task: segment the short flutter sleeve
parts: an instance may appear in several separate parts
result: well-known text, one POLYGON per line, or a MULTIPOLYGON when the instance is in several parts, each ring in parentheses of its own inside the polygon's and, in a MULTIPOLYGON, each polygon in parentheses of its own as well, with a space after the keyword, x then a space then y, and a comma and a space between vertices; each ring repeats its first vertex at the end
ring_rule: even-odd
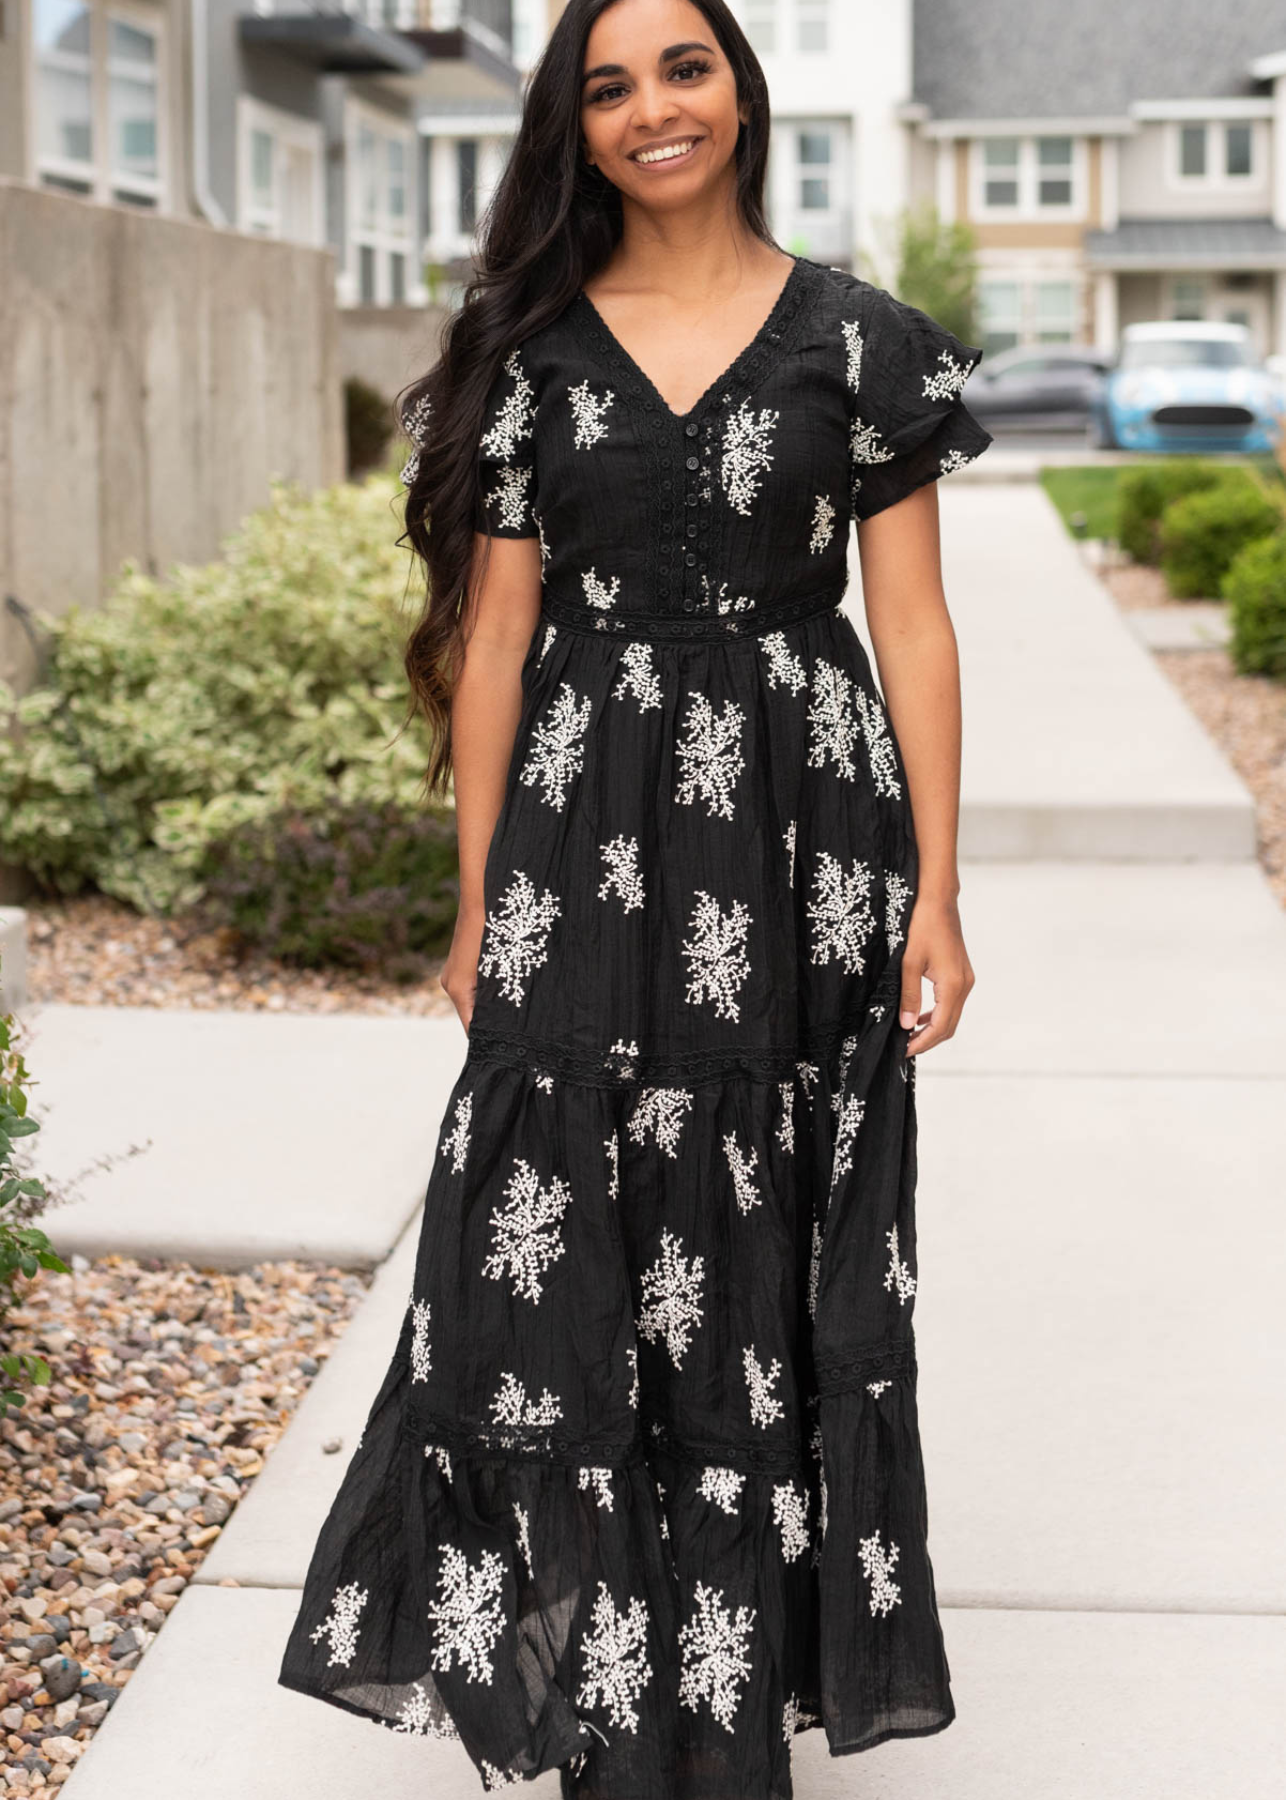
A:
POLYGON ((540 534, 534 508, 536 481, 535 437, 537 413, 535 391, 520 351, 512 352, 493 383, 484 408, 478 463, 478 496, 475 519, 476 530, 490 536, 513 538, 535 537, 540 534))
POLYGON ((851 415, 850 466, 853 515, 859 522, 892 505, 926 483, 972 462, 992 443, 992 437, 970 413, 961 397, 966 378, 982 359, 982 350, 967 345, 921 310, 895 299, 883 289, 873 289, 868 304, 856 319, 845 324, 851 415))

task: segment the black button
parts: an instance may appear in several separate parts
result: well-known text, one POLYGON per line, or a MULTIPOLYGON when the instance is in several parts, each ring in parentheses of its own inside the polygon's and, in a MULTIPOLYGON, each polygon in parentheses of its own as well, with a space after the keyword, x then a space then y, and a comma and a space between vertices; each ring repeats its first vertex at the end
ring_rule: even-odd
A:
POLYGON ((690 598, 684 600, 682 609, 686 612, 693 612, 696 603, 690 598))
POLYGON ((691 538, 696 536, 699 529, 698 525, 694 521, 686 527, 686 535, 691 538))
POLYGON ((694 493, 689 493, 686 497, 686 504, 690 507, 695 506, 698 502, 698 496, 694 493))
POLYGON ((689 422, 685 428, 686 435, 690 438, 698 436, 699 426, 694 422, 689 422))
POLYGON ((684 560, 686 565, 691 568, 697 565, 698 558, 694 552, 689 551, 685 556, 684 560))
POLYGON ((686 466, 688 470, 695 471, 699 469, 700 465, 700 459, 695 456, 689 456, 686 460, 686 466))

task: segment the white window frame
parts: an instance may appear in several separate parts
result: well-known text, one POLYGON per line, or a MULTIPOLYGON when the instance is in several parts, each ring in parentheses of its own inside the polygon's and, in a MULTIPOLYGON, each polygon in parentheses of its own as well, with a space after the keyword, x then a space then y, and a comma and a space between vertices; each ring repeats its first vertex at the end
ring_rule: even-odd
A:
POLYGON ((1218 191, 1235 193, 1261 181, 1258 135, 1253 118, 1217 117, 1213 118, 1181 118, 1167 122, 1166 174, 1169 186, 1176 191, 1185 193, 1218 191), (1206 139, 1206 170, 1202 175, 1185 174, 1182 169, 1182 132, 1197 126, 1204 128, 1206 139), (1226 173, 1227 153, 1227 130, 1234 126, 1245 127, 1248 131, 1250 150, 1250 169, 1245 175, 1226 173), (1212 164, 1211 154, 1212 140, 1217 148, 1217 167, 1212 164))
POLYGON ((744 0, 744 29, 748 39, 758 56, 772 56, 777 54, 781 46, 781 36, 783 0, 744 0))
POLYGON ((351 304, 392 305, 391 257, 396 254, 404 256, 406 302, 417 303, 424 297, 418 224, 419 135, 415 122, 399 120, 348 95, 345 101, 345 133, 347 184, 345 266, 351 304), (362 173, 358 148, 362 129, 371 130, 379 141, 401 141, 404 152, 403 176, 405 204, 400 228, 393 225, 387 211, 387 177, 382 170, 378 215, 374 228, 362 224, 362 173), (375 262, 375 291, 373 302, 360 301, 360 252, 363 247, 371 249, 375 262))
POLYGON ((989 266, 979 271, 979 301, 983 301, 985 289, 990 286, 1012 287, 1017 290, 1017 311, 988 318, 983 310, 978 326, 985 339, 996 333, 1013 334, 1017 340, 1011 348, 1029 350, 1035 356, 1056 348, 1060 344, 1077 342, 1084 297, 1075 270, 1050 267, 1005 268, 989 266), (1070 292, 1065 324, 1042 320, 1038 305, 1038 292, 1043 287, 1066 287, 1070 292), (1065 330, 1066 336, 1050 334, 1065 330))
POLYGON ((147 200, 151 211, 169 211, 168 74, 167 20, 160 9, 134 5, 128 0, 113 0, 109 6, 88 0, 89 31, 90 120, 92 160, 86 163, 42 153, 39 140, 40 76, 41 56, 31 29, 27 60, 32 100, 29 123, 29 166, 37 183, 47 176, 58 182, 82 183, 88 190, 86 197, 103 204, 130 204, 114 198, 119 193, 147 200), (155 45, 156 149, 156 175, 151 177, 114 169, 110 102, 109 23, 114 20, 151 37, 155 45))
POLYGON ((830 54, 834 47, 833 40, 834 8, 831 0, 795 0, 795 11, 793 37, 793 48, 795 53, 805 57, 830 54), (821 26, 821 43, 809 44, 804 42, 807 26, 821 26))
POLYGON ((321 122, 307 119, 244 94, 237 97, 237 228, 280 241, 293 241, 321 248, 325 243, 324 193, 324 136, 321 122), (311 163, 309 235, 285 240, 281 228, 281 204, 279 195, 271 212, 260 213, 255 197, 253 175, 253 138, 255 131, 265 132, 279 146, 308 153, 311 163))
POLYGON ((1066 130, 1018 134, 987 132, 970 140, 970 211, 972 217, 985 221, 1080 221, 1086 217, 1088 161, 1086 139, 1066 130), (987 173, 985 147, 987 140, 1011 136, 1019 147, 1016 174, 1018 197, 1015 205, 988 205, 985 200, 987 173), (1038 159, 1038 139, 1045 138, 1071 138, 1071 159, 1068 169, 1072 196, 1068 203, 1040 204, 1038 197, 1042 166, 1038 159))

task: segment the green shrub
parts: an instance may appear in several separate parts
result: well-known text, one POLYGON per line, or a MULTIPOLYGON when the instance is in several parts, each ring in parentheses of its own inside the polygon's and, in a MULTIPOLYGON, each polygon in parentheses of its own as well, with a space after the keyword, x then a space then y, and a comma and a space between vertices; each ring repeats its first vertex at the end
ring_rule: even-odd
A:
POLYGON ((1239 550, 1222 580, 1222 595, 1228 602, 1232 632, 1229 654, 1240 673, 1266 675, 1286 681, 1286 532, 1280 531, 1256 539, 1239 550))
POLYGON ((326 964, 374 968, 411 980, 423 974, 426 956, 448 948, 458 904, 459 880, 454 818, 449 808, 408 814, 396 808, 358 805, 313 818, 295 814, 277 816, 213 847, 206 862, 206 909, 248 943, 280 959, 310 966, 326 964))
POLYGON ((378 468, 384 459, 396 422, 391 404, 380 392, 359 378, 351 376, 344 385, 347 469, 350 476, 361 476, 378 468))
POLYGON ((1121 475, 1116 496, 1116 538, 1121 547, 1136 561, 1154 566, 1159 558, 1158 528, 1162 513, 1171 502, 1190 493, 1209 489, 1230 478, 1246 480, 1244 471, 1194 459, 1177 459, 1128 470, 1121 475))
POLYGON ((0 777, 0 858, 28 869, 47 888, 69 894, 91 885, 145 910, 174 911, 200 898, 200 869, 210 845, 257 821, 290 811, 316 816, 361 802, 418 811, 430 747, 419 721, 401 731, 408 696, 401 651, 420 596, 407 551, 398 548, 401 491, 391 478, 307 495, 283 483, 227 544, 223 561, 179 568, 164 582, 129 567, 101 611, 77 610, 52 623, 46 683, 16 703, 0 698, 0 777))
MULTIPOLYGON (((28 1112, 29 1074, 18 1046, 16 1023, 10 1014, 0 1018, 0 1322, 20 1295, 19 1282, 29 1282, 42 1269, 68 1273, 68 1265, 55 1254, 45 1233, 30 1223, 43 1207, 47 1197, 43 1182, 27 1173, 17 1146, 40 1129, 28 1112)), ((12 1350, 6 1341, 0 1349, 0 1418, 26 1403, 19 1384, 48 1385, 52 1374, 48 1362, 37 1354, 12 1350)))
POLYGON ((1172 501, 1163 512, 1159 528, 1160 564, 1171 593, 1180 599, 1218 595, 1221 583, 1236 554, 1247 544, 1274 531, 1283 524, 1282 508, 1249 476, 1242 482, 1226 482, 1172 501))

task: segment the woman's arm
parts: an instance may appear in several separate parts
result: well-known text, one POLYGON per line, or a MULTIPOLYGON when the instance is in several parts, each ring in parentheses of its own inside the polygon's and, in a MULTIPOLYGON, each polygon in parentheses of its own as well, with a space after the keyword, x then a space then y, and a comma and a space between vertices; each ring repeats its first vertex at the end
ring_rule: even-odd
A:
POLYGON ((502 805, 521 708, 521 671, 541 609, 541 564, 539 539, 477 536, 469 607, 466 614, 464 662, 454 688, 451 708, 453 769, 460 870, 460 904, 452 943, 440 977, 467 1033, 471 1023, 484 922, 483 879, 489 846, 502 805))
POLYGON ((914 1055, 952 1036, 975 978, 964 944, 958 910, 959 878, 957 859, 961 746, 961 702, 957 644, 942 585, 937 486, 932 480, 858 524, 858 543, 867 621, 879 677, 908 778, 919 862, 919 880, 904 952, 900 1023, 909 1028, 923 1025, 907 1047, 914 1055), (922 975, 934 984, 934 1006, 920 1013, 922 975))

